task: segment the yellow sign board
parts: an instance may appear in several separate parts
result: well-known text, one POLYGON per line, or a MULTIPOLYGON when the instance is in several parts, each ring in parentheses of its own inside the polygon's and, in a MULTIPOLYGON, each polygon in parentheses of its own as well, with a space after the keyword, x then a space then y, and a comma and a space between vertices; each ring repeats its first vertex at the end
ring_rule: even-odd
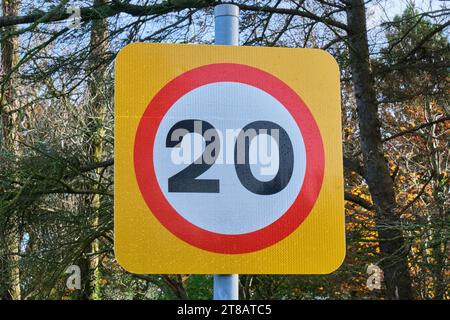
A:
POLYGON ((224 274, 323 274, 332 272, 340 266, 345 256, 345 244, 339 70, 335 60, 323 50, 305 49, 136 43, 121 50, 116 60, 115 117, 115 252, 118 262, 128 271, 141 274, 155 273, 224 274))

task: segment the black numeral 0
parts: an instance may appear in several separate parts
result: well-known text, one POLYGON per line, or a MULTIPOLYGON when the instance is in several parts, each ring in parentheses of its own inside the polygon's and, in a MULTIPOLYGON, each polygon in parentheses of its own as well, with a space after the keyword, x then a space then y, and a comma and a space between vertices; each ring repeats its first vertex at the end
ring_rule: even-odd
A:
POLYGON ((255 121, 244 127, 240 133, 236 142, 234 152, 235 167, 237 175, 242 185, 251 192, 262 195, 269 195, 277 193, 285 188, 289 182, 293 172, 294 157, 292 143, 287 133, 282 127, 275 123, 268 121, 255 121), (273 129, 278 130, 279 168, 275 177, 269 181, 261 181, 255 178, 251 170, 249 160, 249 151, 252 138, 245 137, 241 136, 252 129, 256 131, 256 135, 262 134, 261 130, 268 134, 273 129), (245 163, 239 163, 238 158, 238 144, 240 141, 244 141, 245 163))

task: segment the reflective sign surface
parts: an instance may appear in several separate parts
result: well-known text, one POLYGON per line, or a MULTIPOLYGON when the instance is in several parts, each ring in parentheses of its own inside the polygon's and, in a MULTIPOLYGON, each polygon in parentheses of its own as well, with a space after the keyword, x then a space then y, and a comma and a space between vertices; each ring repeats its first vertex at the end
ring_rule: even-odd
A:
POLYGON ((339 73, 337 65, 331 56, 321 50, 214 46, 151 44, 132 44, 123 49, 116 60, 115 250, 118 261, 127 270, 138 273, 329 273, 339 266, 345 254, 341 134, 340 129, 339 73))

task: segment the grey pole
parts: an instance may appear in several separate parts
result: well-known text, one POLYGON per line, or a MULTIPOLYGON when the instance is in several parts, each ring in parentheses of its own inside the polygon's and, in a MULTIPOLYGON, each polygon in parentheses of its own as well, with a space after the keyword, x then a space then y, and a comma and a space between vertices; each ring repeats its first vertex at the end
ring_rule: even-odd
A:
MULTIPOLYGON (((215 45, 238 45, 239 37, 239 6, 232 4, 221 4, 216 6, 214 10, 215 22, 215 45)), ((222 275, 214 274, 214 281, 213 289, 214 293, 214 300, 239 300, 239 279, 238 274, 222 275)))
POLYGON ((222 275, 216 274, 214 276, 213 293, 214 291, 214 300, 239 300, 239 274, 222 275))
POLYGON ((215 20, 215 45, 238 45, 239 37, 239 6, 232 4, 221 4, 216 6, 214 10, 215 20))

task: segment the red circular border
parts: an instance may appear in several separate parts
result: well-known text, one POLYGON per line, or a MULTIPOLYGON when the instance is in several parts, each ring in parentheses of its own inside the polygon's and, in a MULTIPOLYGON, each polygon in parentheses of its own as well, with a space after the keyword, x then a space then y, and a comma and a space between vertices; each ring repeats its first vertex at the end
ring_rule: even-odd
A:
POLYGON ((147 107, 141 119, 136 133, 134 149, 134 167, 137 180, 140 190, 144 199, 154 215, 166 228, 183 241, 202 249, 213 252, 231 254, 247 253, 259 250, 275 244, 289 235, 303 222, 312 209, 321 189, 324 172, 324 154, 322 140, 319 129, 311 113, 303 101, 294 91, 278 78, 266 72, 256 68, 240 64, 222 63, 202 66, 188 71, 173 79, 158 92, 147 107), (196 226, 177 213, 160 190, 154 170, 153 157, 154 140, 161 121, 168 110, 177 100, 195 88, 215 82, 236 82, 246 84, 261 89, 276 98, 290 113, 296 122, 301 132, 305 144, 306 154, 306 166, 305 175, 301 190, 291 207, 278 219, 266 227, 249 233, 233 235, 222 234, 209 231, 196 226))

